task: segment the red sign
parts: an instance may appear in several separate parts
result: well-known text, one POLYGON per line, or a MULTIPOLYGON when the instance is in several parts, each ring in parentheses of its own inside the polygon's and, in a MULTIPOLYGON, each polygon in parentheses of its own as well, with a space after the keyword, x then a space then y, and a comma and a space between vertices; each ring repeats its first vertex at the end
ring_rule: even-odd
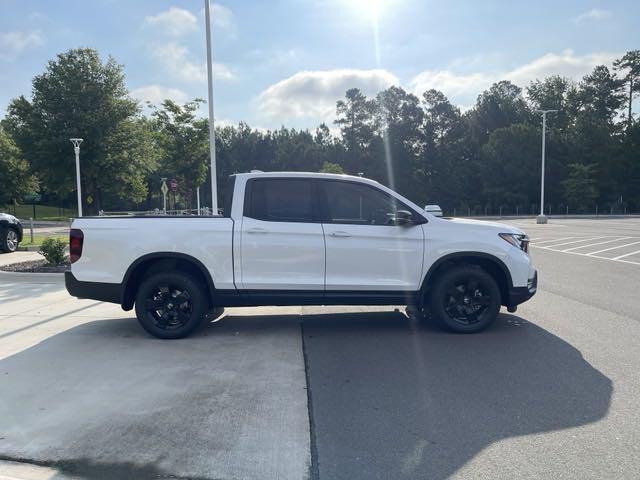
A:
POLYGON ((176 179, 171 179, 169 182, 169 187, 171 192, 176 192, 178 184, 176 179))

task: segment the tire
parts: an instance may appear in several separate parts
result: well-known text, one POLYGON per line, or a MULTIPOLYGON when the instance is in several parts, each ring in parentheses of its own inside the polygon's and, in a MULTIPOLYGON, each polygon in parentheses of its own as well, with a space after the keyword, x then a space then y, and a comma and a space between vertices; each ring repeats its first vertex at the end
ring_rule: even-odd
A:
POLYGON ((140 285, 136 294, 135 305, 136 316, 142 327, 153 336, 163 339, 176 339, 185 337, 198 327, 209 307, 209 303, 203 287, 190 275, 178 272, 170 273, 156 273, 145 279, 140 285))
POLYGON ((496 319, 501 307, 501 295, 500 290, 494 278, 481 268, 473 265, 464 265, 451 268, 438 276, 429 296, 430 309, 435 320, 446 329, 459 333, 474 333, 484 330, 496 319))
POLYGON ((18 234, 16 230, 12 228, 8 227, 8 228, 0 230, 0 250, 6 253, 11 253, 16 251, 18 246, 18 234))

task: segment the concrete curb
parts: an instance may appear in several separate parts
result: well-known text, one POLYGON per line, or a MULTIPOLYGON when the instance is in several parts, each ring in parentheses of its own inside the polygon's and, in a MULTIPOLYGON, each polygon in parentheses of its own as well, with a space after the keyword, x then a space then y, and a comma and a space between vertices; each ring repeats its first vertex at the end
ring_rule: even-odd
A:
POLYGON ((0 271, 0 280, 15 282, 16 281, 22 283, 64 283, 64 273, 44 273, 22 272, 14 272, 0 271))

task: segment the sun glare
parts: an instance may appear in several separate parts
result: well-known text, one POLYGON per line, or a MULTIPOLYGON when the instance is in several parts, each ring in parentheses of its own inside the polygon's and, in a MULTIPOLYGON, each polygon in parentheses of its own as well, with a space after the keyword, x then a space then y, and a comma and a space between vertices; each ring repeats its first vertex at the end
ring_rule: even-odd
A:
POLYGON ((390 0, 350 0, 350 3, 352 3, 358 14, 369 21, 373 23, 377 23, 380 17, 383 13, 384 7, 388 4, 390 0))

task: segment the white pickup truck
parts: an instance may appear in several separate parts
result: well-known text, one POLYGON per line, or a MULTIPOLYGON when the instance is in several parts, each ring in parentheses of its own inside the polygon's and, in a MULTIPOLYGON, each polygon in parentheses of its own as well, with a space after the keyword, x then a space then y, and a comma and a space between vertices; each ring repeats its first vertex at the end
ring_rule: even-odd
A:
POLYGON ((161 339, 185 337, 195 329, 208 312, 231 306, 297 305, 408 305, 456 332, 477 332, 491 324, 503 304, 511 311, 536 293, 537 275, 528 253, 528 238, 523 231, 503 224, 457 219, 438 218, 387 187, 368 179, 343 175, 308 173, 242 173, 231 176, 223 216, 167 217, 84 217, 73 220, 70 236, 70 268, 65 277, 67 290, 73 296, 117 303, 126 311, 134 308, 142 328, 161 339))

